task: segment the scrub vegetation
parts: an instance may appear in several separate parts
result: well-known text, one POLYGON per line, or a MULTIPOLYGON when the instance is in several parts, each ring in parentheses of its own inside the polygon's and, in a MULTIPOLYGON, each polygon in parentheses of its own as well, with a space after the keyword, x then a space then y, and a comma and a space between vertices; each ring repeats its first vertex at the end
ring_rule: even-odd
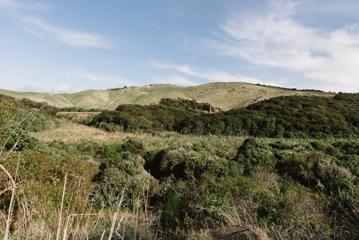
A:
POLYGON ((282 137, 286 138, 297 137, 340 137, 357 136, 359 133, 358 124, 359 126, 359 94, 339 94, 332 98, 312 96, 291 96, 274 98, 250 105, 247 107, 213 114, 207 113, 200 113, 190 108, 185 109, 179 108, 175 104, 163 106, 162 104, 145 106, 135 105, 121 105, 114 111, 106 111, 99 115, 95 116, 89 124, 107 130, 114 130, 118 129, 126 131, 174 131, 187 134, 204 135, 212 134, 217 135, 244 135, 256 137, 282 137))
POLYGON ((357 94, 338 94, 333 97, 307 96, 290 96, 273 98, 229 111, 208 112, 208 105, 180 99, 171 100, 165 99, 154 105, 119 105, 115 111, 104 111, 80 109, 60 109, 26 100, 21 101, 0 95, 0 238, 7 239, 227 239, 279 239, 358 239, 359 233, 359 107, 357 94), (58 112, 72 112, 90 113, 79 120, 62 116, 58 112))

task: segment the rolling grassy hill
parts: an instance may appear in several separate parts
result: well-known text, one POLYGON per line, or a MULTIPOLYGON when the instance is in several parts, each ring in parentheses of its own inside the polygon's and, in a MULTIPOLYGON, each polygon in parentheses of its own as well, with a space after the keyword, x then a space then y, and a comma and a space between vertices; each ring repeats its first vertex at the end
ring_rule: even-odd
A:
POLYGON ((200 102, 205 102, 210 104, 223 110, 227 110, 239 107, 244 107, 262 100, 280 96, 303 95, 308 95, 331 96, 334 94, 316 91, 301 91, 275 87, 250 84, 246 83, 211 83, 197 86, 183 87, 166 84, 153 84, 140 87, 133 87, 103 90, 88 90, 76 93, 66 94, 33 93, 29 92, 17 92, 5 90, 0 90, 0 94, 8 95, 18 98, 27 98, 34 101, 41 102, 46 102, 51 105, 58 107, 72 107, 91 108, 108 109, 112 110, 121 104, 134 104, 145 105, 159 102, 163 98, 175 98, 194 99, 200 102))

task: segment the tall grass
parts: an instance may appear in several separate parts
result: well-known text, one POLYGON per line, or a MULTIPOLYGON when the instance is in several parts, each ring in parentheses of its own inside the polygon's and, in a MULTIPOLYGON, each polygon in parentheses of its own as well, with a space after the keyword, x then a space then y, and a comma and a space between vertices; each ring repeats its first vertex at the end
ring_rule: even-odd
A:
MULTIPOLYGON (((4 240, 17 239, 54 239, 58 240, 81 239, 155 239, 158 232, 158 215, 154 215, 146 208, 141 198, 137 198, 138 204, 131 212, 122 206, 125 197, 124 190, 119 198, 116 209, 98 210, 94 210, 94 208, 88 207, 85 212, 80 212, 70 211, 72 203, 64 204, 64 198, 71 193, 66 192, 67 176, 65 177, 61 205, 56 209, 52 209, 56 213, 53 219, 44 219, 42 215, 33 214, 33 212, 40 212, 42 206, 31 205, 31 209, 22 207, 23 203, 18 202, 20 193, 16 192, 16 187, 11 188, 11 200, 7 210, 0 213, 3 217, 1 226, 5 226, 0 231, 0 235, 4 240), (14 208, 15 205, 21 208, 22 213, 20 215, 14 208), (52 221, 58 220, 56 228, 52 228, 52 221), (20 226, 16 229, 13 229, 15 225, 20 226), (24 218, 29 215, 30 219, 24 218)), ((21 182, 16 182, 17 186, 21 187, 21 182)), ((91 205, 90 200, 86 204, 91 205)))
MULTIPOLYGON (((16 151, 17 144, 20 142, 22 136, 18 135, 13 146, 5 148, 6 143, 9 141, 9 137, 4 140, 4 144, 0 151, 0 176, 3 182, 0 185, 0 201, 6 206, 0 206, 0 238, 5 240, 20 239, 54 239, 59 240, 80 239, 155 239, 158 232, 158 224, 159 214, 154 214, 148 208, 148 203, 147 194, 145 188, 142 196, 133 196, 136 203, 131 211, 123 206, 124 199, 128 197, 123 189, 121 196, 118 196, 118 203, 116 209, 99 209, 95 207, 89 196, 91 192, 84 193, 81 189, 83 182, 80 176, 76 176, 65 174, 63 181, 63 185, 60 204, 56 207, 52 208, 45 206, 43 202, 39 202, 29 199, 29 195, 23 194, 26 182, 22 180, 23 176, 19 175, 20 170, 23 166, 20 165, 21 151, 16 151), (10 161, 18 160, 15 169, 6 167, 10 161), (70 181, 79 191, 68 190, 70 181)), ((26 118, 18 121, 10 132, 17 128, 20 128, 22 123, 29 120, 33 116, 29 114, 26 118)))

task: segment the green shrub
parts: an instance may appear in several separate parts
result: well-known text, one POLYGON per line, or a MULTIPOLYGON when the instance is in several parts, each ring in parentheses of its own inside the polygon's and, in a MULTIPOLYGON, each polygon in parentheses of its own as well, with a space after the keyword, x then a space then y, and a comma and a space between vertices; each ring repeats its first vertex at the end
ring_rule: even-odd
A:
POLYGON ((214 114, 202 113, 191 110, 203 108, 188 102, 169 99, 164 99, 161 104, 157 105, 142 106, 136 105, 121 105, 114 111, 107 111, 95 117, 89 125, 103 128, 110 130, 117 126, 126 131, 151 131, 155 130, 160 131, 176 131, 185 134, 190 134, 205 135, 209 134, 224 135, 247 135, 261 137, 310 137, 321 138, 331 136, 343 137, 352 136, 357 136, 359 133, 359 118, 357 113, 359 106, 355 101, 343 100, 339 97, 333 98, 309 96, 288 96, 274 98, 256 103, 241 109, 235 109, 225 112, 219 112, 214 114))
POLYGON ((126 141, 121 145, 121 151, 126 151, 131 153, 134 154, 141 155, 139 156, 144 157, 145 151, 143 144, 139 142, 135 141, 131 139, 130 139, 126 141))
POLYGON ((15 129, 9 128, 11 129, 7 129, 7 131, 3 131, 1 134, 2 139, 4 139, 4 145, 6 150, 10 150, 10 149, 14 148, 14 150, 21 151, 25 149, 35 149, 38 144, 39 144, 37 140, 35 138, 31 137, 27 131, 20 128, 13 128, 15 129))
POLYGON ((156 193, 156 181, 143 169, 144 159, 138 155, 135 155, 128 152, 123 152, 107 162, 108 163, 102 163, 100 167, 100 172, 95 176, 93 180, 96 184, 92 195, 92 199, 97 205, 102 206, 116 207, 122 195, 123 195, 125 200, 124 205, 130 209, 132 209, 134 202, 137 197, 145 198, 148 188, 151 195, 156 193))
POLYGON ((205 159, 196 152, 192 151, 188 152, 187 150, 181 148, 177 150, 173 149, 166 149, 159 152, 151 159, 146 163, 145 167, 154 177, 158 179, 162 179, 170 176, 174 176, 176 178, 189 179, 192 177, 200 175, 205 166, 205 159))
POLYGON ((305 153, 292 154, 282 159, 279 164, 279 171, 283 174, 290 176, 306 185, 306 186, 317 187, 328 192, 338 193, 341 189, 348 189, 352 188, 354 183, 355 177, 351 173, 351 172, 344 168, 339 166, 328 157, 320 153, 314 152, 305 153))
POLYGON ((157 105, 142 106, 140 105, 121 105, 114 111, 106 111, 94 117, 92 121, 89 124, 89 125, 107 129, 105 128, 113 128, 112 124, 120 126, 125 131, 136 131, 141 130, 148 131, 159 130, 163 131, 168 130, 170 131, 174 129, 178 122, 187 117, 191 117, 197 115, 197 113, 191 111, 187 111, 175 108, 165 106, 157 105))
POLYGON ((255 139, 251 138, 245 140, 241 146, 239 147, 238 152, 234 160, 244 166, 244 170, 245 174, 250 174, 257 167, 264 167, 270 169, 268 170, 273 170, 276 164, 276 159, 274 154, 272 150, 268 145, 259 143, 255 139))
POLYGON ((162 200, 163 204, 162 209, 161 222, 164 227, 173 230, 179 228, 189 230, 204 228, 209 226, 214 227, 218 227, 224 223, 220 215, 216 210, 219 209, 228 207, 231 197, 231 191, 210 175, 204 175, 201 180, 189 181, 180 180, 176 181, 172 180, 162 182, 162 200), (166 185, 171 181, 170 188, 166 185))
POLYGON ((207 112, 216 112, 220 110, 212 106, 208 103, 199 103, 195 100, 183 99, 177 98, 179 99, 163 98, 162 98, 159 103, 159 105, 168 107, 181 109, 186 110, 200 111, 207 112))
POLYGON ((230 176, 235 177, 243 174, 243 166, 239 163, 216 156, 203 151, 198 150, 198 151, 181 148, 177 149, 166 149, 154 154, 147 155, 145 167, 156 179, 163 179, 172 176, 177 179, 199 179, 203 173, 207 172, 218 177, 225 177, 230 176))

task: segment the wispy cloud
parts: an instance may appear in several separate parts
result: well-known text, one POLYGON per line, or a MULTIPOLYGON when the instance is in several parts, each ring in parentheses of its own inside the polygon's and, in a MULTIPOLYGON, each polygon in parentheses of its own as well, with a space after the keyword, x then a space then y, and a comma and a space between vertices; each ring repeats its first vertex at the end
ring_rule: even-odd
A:
MULTIPOLYGON (((222 71, 216 70, 201 69, 192 67, 187 65, 182 65, 170 63, 156 61, 152 61, 151 64, 156 68, 176 73, 177 74, 181 74, 185 76, 204 80, 212 82, 236 82, 259 83, 265 83, 261 80, 256 78, 244 76, 237 74, 233 74, 222 71)), ((189 81, 192 82, 194 81, 189 81)), ((269 84, 271 83, 266 83, 269 84)))
POLYGON ((39 11, 45 11, 49 9, 49 5, 43 2, 33 1, 10 0, 9 0, 0 0, 0 9, 4 9, 8 11, 13 12, 20 10, 39 11))
POLYGON ((85 80, 94 81, 104 83, 114 84, 116 85, 123 86, 128 85, 126 86, 131 86, 140 85, 135 82, 127 79, 120 76, 113 75, 101 74, 91 72, 80 70, 73 70, 75 71, 70 71, 68 75, 75 78, 85 80))
POLYGON ((209 45, 218 50, 218 53, 239 58, 244 59, 253 64, 262 65, 284 70, 298 74, 302 74, 304 78, 310 80, 317 86, 324 83, 329 85, 327 88, 333 88, 341 90, 359 91, 359 25, 355 23, 341 28, 330 31, 326 31, 312 27, 306 26, 296 19, 296 16, 300 2, 292 0, 268 0, 266 9, 262 11, 257 11, 249 13, 243 14, 239 12, 230 15, 225 23, 221 26, 222 32, 221 39, 211 40, 209 45))
POLYGON ((180 86, 191 86, 198 85, 199 83, 192 80, 187 77, 181 76, 175 73, 170 73, 168 74, 159 75, 153 76, 151 79, 151 83, 160 84, 172 84, 180 86))
POLYGON ((32 17, 23 17, 30 15, 34 12, 43 11, 47 11, 51 8, 45 3, 37 1, 6 0, 0 0, 0 10, 4 10, 9 13, 13 22, 24 30, 40 38, 43 38, 47 37, 52 38, 66 45, 74 47, 108 48, 112 48, 112 42, 108 37, 98 34, 64 27, 51 24, 38 18, 32 17))
POLYGON ((63 93, 67 93, 74 92, 74 90, 73 90, 71 85, 66 83, 62 83, 58 85, 51 91, 51 93, 56 94, 63 93))
POLYGON ((35 18, 22 18, 16 23, 25 30, 32 34, 33 34, 39 37, 44 35, 52 37, 66 45, 76 47, 82 47, 105 48, 111 48, 111 41, 107 38, 103 36, 97 34, 79 31, 56 26, 50 24, 35 18))
POLYGON ((0 0, 0 8, 4 8, 8 9, 11 8, 17 8, 21 5, 20 4, 18 1, 10 0, 0 0))

